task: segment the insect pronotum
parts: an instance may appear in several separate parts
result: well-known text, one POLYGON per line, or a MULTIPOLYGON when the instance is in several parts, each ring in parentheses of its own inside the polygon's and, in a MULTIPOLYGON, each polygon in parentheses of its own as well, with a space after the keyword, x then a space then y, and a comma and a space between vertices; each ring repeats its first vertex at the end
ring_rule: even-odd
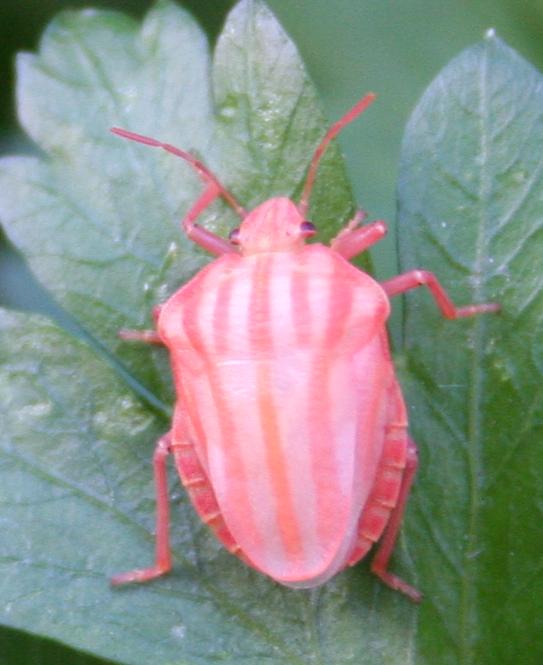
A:
POLYGON ((165 345, 170 352, 176 391, 176 404, 171 430, 159 439, 154 456, 156 499, 156 559, 153 566, 115 575, 113 585, 150 580, 171 570, 166 462, 170 454, 197 513, 227 549, 258 571, 289 587, 304 588, 318 586, 346 567, 355 564, 379 541, 370 569, 388 585, 418 602, 422 594, 387 569, 417 467, 417 449, 407 432, 407 413, 390 355, 385 324, 390 310, 389 297, 426 285, 444 317, 451 319, 498 311, 496 303, 456 307, 432 273, 416 269, 380 283, 348 262, 350 258, 367 250, 387 233, 383 220, 363 225, 364 214, 360 210, 328 246, 304 242, 317 231, 306 215, 319 161, 332 139, 371 104, 375 96, 369 93, 329 129, 312 157, 299 203, 284 197, 271 198, 248 213, 210 171, 191 154, 166 143, 121 129, 111 129, 119 136, 165 150, 186 160, 200 174, 205 189, 181 222, 188 238, 218 257, 154 311, 155 331, 121 331, 122 338, 165 345), (195 224, 199 214, 219 196, 240 216, 241 224, 226 240, 195 224))

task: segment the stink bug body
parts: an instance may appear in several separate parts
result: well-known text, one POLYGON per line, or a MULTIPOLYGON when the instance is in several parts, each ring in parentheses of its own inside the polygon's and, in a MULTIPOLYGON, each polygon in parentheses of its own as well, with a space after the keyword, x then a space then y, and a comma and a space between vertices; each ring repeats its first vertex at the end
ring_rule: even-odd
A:
POLYGON ((189 161, 205 182, 205 190, 183 219, 183 227, 191 239, 218 257, 155 311, 156 331, 121 331, 123 338, 166 345, 170 353, 177 397, 172 429, 160 439, 153 455, 157 503, 156 563, 152 567, 115 575, 112 584, 149 580, 171 570, 166 460, 172 454, 181 479, 201 519, 207 523, 224 546, 252 567, 285 585, 305 588, 320 585, 347 566, 357 563, 377 541, 381 541, 371 568, 384 582, 418 602, 421 594, 387 569, 417 465, 416 446, 408 436, 406 410, 390 357, 386 329, 390 297, 425 284, 445 317, 450 319, 499 310, 495 303, 455 307, 433 274, 417 269, 380 284, 347 261, 384 237, 387 228, 382 220, 363 226, 360 212, 328 246, 304 243, 316 230, 305 218, 318 163, 329 142, 374 100, 368 94, 328 131, 313 157, 299 204, 283 197, 273 198, 247 213, 209 170, 192 155, 167 144, 125 130, 112 129, 117 135, 168 151, 189 161), (241 217, 241 225, 225 241, 195 224, 199 213, 221 195, 241 217))

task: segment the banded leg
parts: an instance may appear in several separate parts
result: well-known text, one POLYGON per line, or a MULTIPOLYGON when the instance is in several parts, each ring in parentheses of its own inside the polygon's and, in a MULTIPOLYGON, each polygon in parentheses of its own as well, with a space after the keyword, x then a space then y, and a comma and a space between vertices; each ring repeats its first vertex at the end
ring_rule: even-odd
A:
POLYGON ((501 308, 499 304, 494 303, 478 304, 472 304, 461 307, 456 307, 443 287, 433 273, 422 270, 414 270, 385 281, 380 284, 389 296, 394 296, 412 289, 424 286, 428 288, 443 316, 448 319, 454 319, 467 317, 482 313, 498 312, 501 308))
POLYGON ((115 586, 135 582, 146 582, 162 575, 170 571, 172 566, 172 561, 169 537, 169 505, 167 471, 166 465, 168 456, 171 451, 171 433, 167 433, 158 440, 153 457, 156 503, 155 565, 147 568, 134 570, 114 575, 109 582, 115 586))
POLYGON ((339 233, 332 241, 330 245, 331 249, 339 253, 343 258, 348 259, 362 253, 382 239, 387 234, 387 226, 385 222, 381 220, 376 221, 366 226, 360 226, 364 219, 365 215, 364 211, 358 211, 351 221, 339 233))

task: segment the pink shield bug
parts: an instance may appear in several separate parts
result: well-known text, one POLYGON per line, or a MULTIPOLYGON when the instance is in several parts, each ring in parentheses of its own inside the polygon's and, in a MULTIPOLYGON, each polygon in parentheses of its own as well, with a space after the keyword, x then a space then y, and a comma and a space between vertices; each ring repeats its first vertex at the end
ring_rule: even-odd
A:
POLYGON ((407 432, 407 413, 390 354, 385 324, 390 310, 389 297, 426 285, 444 316, 451 319, 498 311, 496 303, 456 307, 432 273, 417 269, 379 283, 347 261, 383 238, 387 229, 383 220, 361 226, 364 215, 359 211, 329 246, 304 243, 316 231, 305 215, 320 159, 332 139, 371 104, 375 95, 368 94, 328 130, 313 156, 298 205, 286 197, 271 198, 247 213, 211 172, 191 154, 151 138, 116 128, 111 131, 123 137, 165 150, 186 160, 200 175, 206 187, 181 223, 189 238, 218 257, 154 311, 156 331, 121 331, 122 338, 166 345, 170 354, 177 398, 171 430, 159 439, 153 458, 156 495, 156 558, 154 566, 115 575, 111 584, 148 581, 171 570, 166 462, 170 454, 198 514, 227 549, 258 571, 291 588, 315 587, 364 557, 375 542, 380 541, 370 569, 388 585, 418 602, 422 594, 387 569, 417 466, 417 449, 407 432), (195 224, 195 219, 216 197, 223 197, 242 219, 227 241, 195 224))

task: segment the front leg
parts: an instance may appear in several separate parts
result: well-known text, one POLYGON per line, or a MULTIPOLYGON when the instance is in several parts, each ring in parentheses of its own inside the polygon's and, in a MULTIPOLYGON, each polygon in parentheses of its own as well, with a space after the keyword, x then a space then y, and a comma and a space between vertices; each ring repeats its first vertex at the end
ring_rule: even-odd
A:
POLYGON ((382 239, 387 234, 387 227, 385 222, 380 220, 364 226, 360 226, 364 219, 365 215, 364 211, 358 211, 350 222, 346 225, 332 241, 330 247, 347 260, 365 251, 370 247, 382 239))
POLYGON ((207 186, 203 193, 190 209, 182 221, 182 226, 188 237, 198 245, 212 254, 218 256, 228 253, 237 253, 238 249, 228 241, 220 237, 194 222, 198 216, 216 199, 224 193, 219 185, 212 181, 207 186))
POLYGON ((433 273, 422 270, 413 270, 388 280, 381 284, 388 296, 393 296, 424 285, 428 288, 443 316, 448 319, 454 319, 473 316, 477 314, 484 313, 498 312, 501 308, 499 304, 493 303, 477 304, 473 304, 457 308, 450 298, 447 293, 433 273))
POLYGON ((195 223, 196 218, 216 199, 221 195, 242 219, 246 216, 246 212, 229 191, 223 186, 209 169, 192 154, 169 144, 147 136, 116 127, 110 130, 118 136, 150 146, 162 149, 187 161, 196 171, 207 185, 205 190, 188 212, 182 222, 182 226, 190 239, 214 255, 219 255, 238 251, 232 244, 195 223))

